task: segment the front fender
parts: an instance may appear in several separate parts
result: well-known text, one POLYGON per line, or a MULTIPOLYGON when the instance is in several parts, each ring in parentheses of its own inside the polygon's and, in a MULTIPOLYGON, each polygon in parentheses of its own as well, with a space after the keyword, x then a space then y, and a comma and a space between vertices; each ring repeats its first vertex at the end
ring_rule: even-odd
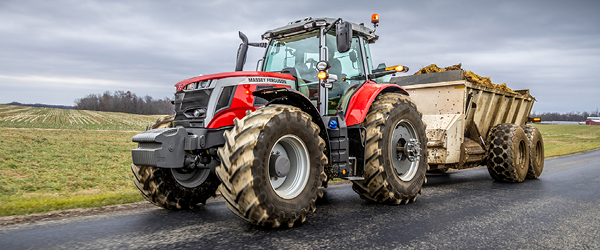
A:
POLYGON ((322 134, 325 130, 326 135, 326 128, 324 124, 321 116, 317 109, 312 103, 305 95, 298 91, 293 89, 287 88, 274 88, 270 89, 266 89, 252 92, 253 95, 264 98, 268 101, 267 106, 273 104, 284 104, 294 106, 299 108, 310 115, 315 123, 320 127, 322 134))
POLYGON ((347 126, 351 126, 359 124, 363 122, 371 106, 375 99, 380 93, 395 92, 401 93, 407 95, 409 95, 407 91, 397 85, 391 84, 378 84, 372 81, 367 81, 353 94, 349 102, 345 117, 346 122, 347 126))
POLYGON ((253 95, 264 98, 269 101, 266 106, 273 104, 282 104, 289 105, 297 107, 301 109, 312 117, 313 122, 319 126, 320 130, 320 137, 325 140, 326 146, 326 154, 329 159, 329 152, 330 144, 327 129, 320 114, 317 109, 312 103, 305 95, 298 91, 293 89, 285 88, 273 88, 271 89, 266 89, 253 92, 253 95))

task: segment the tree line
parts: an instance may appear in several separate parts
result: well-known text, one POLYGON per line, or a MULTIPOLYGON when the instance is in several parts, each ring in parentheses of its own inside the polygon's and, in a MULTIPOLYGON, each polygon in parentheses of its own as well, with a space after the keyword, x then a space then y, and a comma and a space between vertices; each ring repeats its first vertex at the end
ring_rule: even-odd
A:
POLYGON ((51 108, 66 109, 73 109, 73 106, 57 105, 53 105, 37 103, 33 104, 22 103, 13 101, 14 102, 4 104, 6 105, 23 106, 34 107, 51 108))
POLYGON ((171 99, 166 97, 163 99, 154 99, 150 96, 139 97, 135 94, 128 91, 120 91, 120 90, 113 93, 107 91, 102 94, 90 94, 82 98, 75 100, 74 109, 81 110, 106 111, 111 112, 121 112, 134 114, 153 115, 165 115, 174 113, 174 107, 171 99))
POLYGON ((541 117, 543 122, 544 121, 578 121, 578 122, 582 121, 586 121, 588 117, 600 117, 600 112, 598 111, 594 111, 596 112, 570 112, 566 113, 550 112, 537 113, 533 112, 530 116, 531 117, 541 117))

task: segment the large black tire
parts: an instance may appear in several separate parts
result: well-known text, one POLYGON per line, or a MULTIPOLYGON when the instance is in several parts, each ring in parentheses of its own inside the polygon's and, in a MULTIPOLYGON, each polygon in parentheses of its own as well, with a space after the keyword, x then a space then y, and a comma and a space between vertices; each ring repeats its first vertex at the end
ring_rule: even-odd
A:
MULTIPOLYGON (((214 173, 200 172, 198 171, 211 171, 209 170, 197 170, 189 174, 185 174, 179 173, 175 170, 146 166, 138 166, 131 163, 131 168, 134 175, 134 183, 144 198, 155 205, 172 210, 182 210, 193 209, 198 204, 204 204, 208 198, 216 196, 216 191, 220 183, 218 179, 214 173), (192 182, 187 183, 185 179, 188 175, 193 180, 204 180, 201 184, 197 185, 192 182), (178 175, 179 181, 173 176, 178 175), (186 183, 187 187, 179 183, 186 183)), ((154 125, 148 127, 147 129, 155 129, 172 127, 173 116, 166 116, 158 119, 154 125)))
POLYGON ((529 165, 527 174, 526 178, 531 179, 536 179, 540 176, 543 171, 544 163, 544 148, 542 136, 539 130, 535 127, 526 125, 521 125, 528 139, 529 151, 529 165))
POLYGON ((504 123, 494 126, 490 132, 488 146, 487 167, 491 177, 496 181, 507 182, 521 182, 526 178, 529 162, 529 149, 527 137, 523 129, 518 125, 510 123, 504 123))
POLYGON ((425 132, 425 124, 421 121, 422 116, 413 102, 407 96, 396 93, 386 93, 377 97, 373 103, 362 125, 367 129, 366 158, 365 165, 364 180, 353 181, 353 189, 364 199, 380 203, 403 204, 415 201, 426 179, 427 161, 427 138, 425 132), (412 145, 419 147, 414 148, 412 160, 405 155, 396 153, 396 144, 406 143, 400 146, 407 146, 410 139, 414 139, 412 145))
POLYGON ((291 227, 296 223, 301 223, 305 221, 308 214, 314 212, 316 199, 323 196, 322 184, 326 177, 324 170, 327 159, 324 153, 325 142, 319 135, 320 128, 314 123, 309 115, 298 108, 284 105, 269 105, 248 114, 241 120, 234 119, 235 125, 233 129, 224 133, 226 144, 218 152, 223 163, 215 170, 222 183, 219 190, 227 202, 228 208, 239 217, 255 225, 271 227, 277 227, 284 225, 291 227), (274 155, 285 155, 289 161, 289 174, 284 177, 275 178, 272 163, 274 155))

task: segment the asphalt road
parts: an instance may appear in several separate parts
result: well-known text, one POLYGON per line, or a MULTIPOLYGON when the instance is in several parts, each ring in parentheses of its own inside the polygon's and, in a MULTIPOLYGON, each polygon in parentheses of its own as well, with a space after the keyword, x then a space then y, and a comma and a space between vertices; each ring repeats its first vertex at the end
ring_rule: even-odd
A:
POLYGON ((175 212, 155 208, 87 217, 0 227, 0 249, 116 249, 129 248, 152 249, 188 249, 192 248, 213 249, 308 249, 321 248, 344 249, 388 249, 392 248, 413 249, 600 249, 600 150, 582 154, 546 160, 544 173, 536 180, 528 180, 520 184, 497 183, 491 180, 485 168, 459 171, 446 175, 430 176, 422 195, 412 204, 396 206, 374 204, 361 200, 352 190, 349 183, 328 187, 326 197, 319 205, 316 212, 301 226, 290 229, 266 229, 254 227, 239 219, 227 209, 222 198, 209 201, 205 207, 197 211, 175 212))

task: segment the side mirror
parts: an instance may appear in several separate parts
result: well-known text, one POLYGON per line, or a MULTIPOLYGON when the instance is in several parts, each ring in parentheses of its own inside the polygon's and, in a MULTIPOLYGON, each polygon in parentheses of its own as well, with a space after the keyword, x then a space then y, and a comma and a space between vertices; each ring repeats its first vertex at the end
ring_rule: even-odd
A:
POLYGON ((351 45, 352 41, 352 28, 350 23, 344 21, 340 21, 336 26, 336 32, 337 48, 338 52, 343 53, 344 53, 350 50, 351 45))

